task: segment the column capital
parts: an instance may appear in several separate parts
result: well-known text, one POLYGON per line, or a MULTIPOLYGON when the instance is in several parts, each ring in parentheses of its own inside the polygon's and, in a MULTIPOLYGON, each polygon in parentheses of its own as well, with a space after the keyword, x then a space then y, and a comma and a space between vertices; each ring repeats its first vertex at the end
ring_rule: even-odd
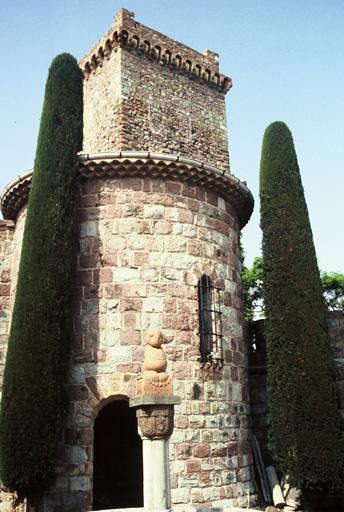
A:
POLYGON ((138 424, 139 435, 144 438, 154 439, 159 438, 169 438, 173 432, 174 422, 174 405, 144 405, 137 408, 136 413, 138 424))

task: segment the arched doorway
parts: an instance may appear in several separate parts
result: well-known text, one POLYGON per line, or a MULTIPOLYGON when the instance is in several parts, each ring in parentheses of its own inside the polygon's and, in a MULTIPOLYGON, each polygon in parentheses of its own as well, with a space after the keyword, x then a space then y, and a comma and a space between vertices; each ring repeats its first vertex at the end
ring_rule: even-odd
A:
POLYGON ((94 428, 94 458, 93 481, 93 509, 98 510, 120 508, 143 507, 143 494, 142 443, 137 431, 137 423, 135 410, 129 408, 128 400, 116 400, 105 405, 96 418, 94 428))

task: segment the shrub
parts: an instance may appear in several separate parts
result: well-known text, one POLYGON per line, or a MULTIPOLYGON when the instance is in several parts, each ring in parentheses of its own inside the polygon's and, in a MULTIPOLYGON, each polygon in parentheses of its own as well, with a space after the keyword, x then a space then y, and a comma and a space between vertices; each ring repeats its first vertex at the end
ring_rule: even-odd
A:
POLYGON ((81 149, 82 135, 82 75, 75 59, 66 53, 55 58, 50 67, 46 87, 24 235, 17 287, 5 369, 0 421, 0 444, 1 448, 0 467, 2 483, 10 490, 16 491, 23 496, 30 496, 43 489, 51 480, 58 442, 61 436, 62 420, 65 407, 63 389, 68 361, 68 352, 72 331, 72 304, 74 261, 73 241, 74 237, 74 188, 76 172, 76 153, 81 149))
POLYGON ((344 472, 343 425, 338 408, 333 366, 325 318, 325 309, 321 283, 305 199, 291 133, 284 123, 276 122, 267 127, 263 141, 260 172, 261 225, 263 233, 263 281, 265 308, 268 363, 268 382, 271 448, 281 470, 290 477, 291 483, 303 489, 306 493, 315 489, 327 492, 342 489, 344 472))
MULTIPOLYGON (((262 257, 255 257, 253 263, 252 268, 248 268, 243 265, 241 275, 243 285, 243 289, 245 310, 245 318, 250 321, 256 316, 264 317, 263 284, 263 272, 264 262, 262 257)), ((327 272, 321 271, 320 274, 321 279, 323 296, 328 310, 340 311, 344 309, 344 275, 337 272, 327 272)))

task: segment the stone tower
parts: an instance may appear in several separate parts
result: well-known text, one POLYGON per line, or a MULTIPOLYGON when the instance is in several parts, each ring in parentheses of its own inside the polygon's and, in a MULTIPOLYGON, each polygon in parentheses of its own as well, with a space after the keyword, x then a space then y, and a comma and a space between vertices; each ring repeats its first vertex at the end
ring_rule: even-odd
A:
MULTIPOLYGON (((80 159, 78 204, 79 244, 73 342, 68 383, 69 410, 56 467, 58 476, 54 487, 44 498, 44 510, 56 512, 142 506, 142 460, 140 440, 136 433, 136 420, 128 406, 128 399, 135 399, 137 375, 142 371, 144 345, 148 329, 162 331, 169 372, 174 377, 174 393, 182 399, 175 409, 174 430, 169 447, 172 510, 194 510, 206 504, 219 510, 232 506, 247 506, 253 492, 250 471, 252 460, 249 438, 249 411, 247 381, 247 355, 243 336, 242 303, 240 284, 239 232, 251 215, 254 200, 246 186, 230 173, 224 96, 231 87, 231 80, 219 73, 218 54, 207 50, 202 54, 137 22, 132 13, 123 9, 118 13, 110 30, 80 62, 84 77, 84 147, 80 159)), ((1 247, 4 253, 0 289, 3 305, 0 364, 4 361, 9 320, 15 285, 31 172, 10 183, 2 195, 2 210, 5 218, 0 227, 1 247)))

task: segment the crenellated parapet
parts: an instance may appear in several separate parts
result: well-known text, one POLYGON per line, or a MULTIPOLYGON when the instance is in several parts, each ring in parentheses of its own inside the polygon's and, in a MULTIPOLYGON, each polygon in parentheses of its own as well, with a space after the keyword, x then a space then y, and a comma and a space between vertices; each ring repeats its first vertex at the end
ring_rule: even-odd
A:
POLYGON ((104 60, 108 60, 113 52, 117 52, 119 48, 123 49, 129 52, 134 52, 141 57, 155 62, 163 67, 168 67, 172 72, 188 76, 191 80, 195 80, 226 94, 232 85, 232 80, 219 72, 218 54, 206 49, 203 54, 169 38, 158 32, 142 25, 134 20, 134 14, 123 8, 117 15, 112 28, 92 49, 81 61, 80 65, 86 80, 99 67, 103 65, 104 60))

